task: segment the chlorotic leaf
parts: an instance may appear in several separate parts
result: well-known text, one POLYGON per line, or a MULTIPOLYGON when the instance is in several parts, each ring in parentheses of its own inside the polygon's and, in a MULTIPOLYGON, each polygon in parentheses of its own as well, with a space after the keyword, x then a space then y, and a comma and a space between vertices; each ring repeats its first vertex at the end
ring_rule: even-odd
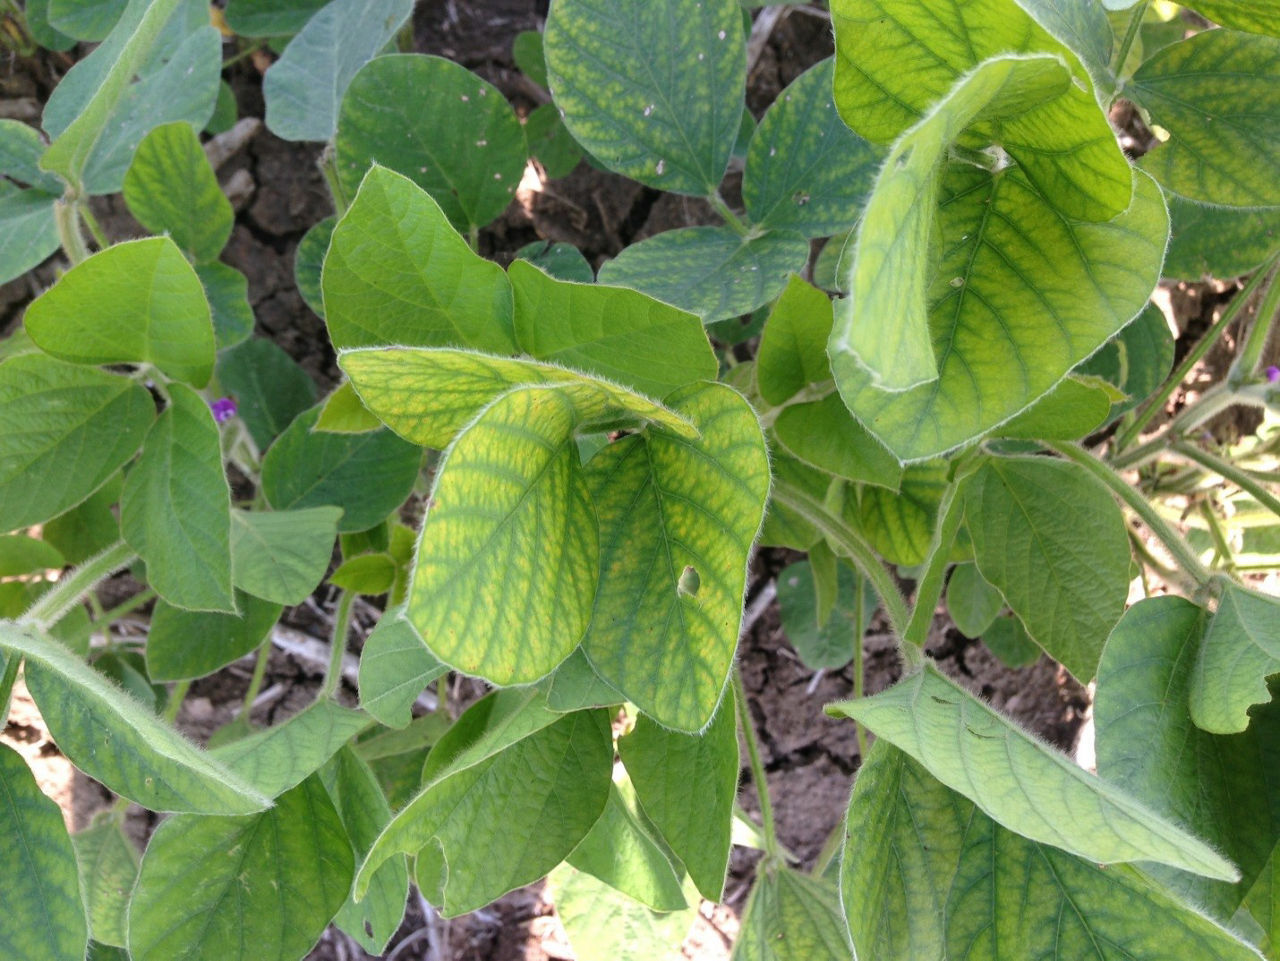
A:
POLYGON ((1198 12, 1224 27, 1272 36, 1280 35, 1280 4, 1275 0, 1197 0, 1195 7, 1198 12))
POLYGON ((363 433, 379 430, 382 426, 382 422, 364 406, 350 381, 345 381, 325 399, 321 413, 313 429, 319 431, 337 433, 363 433))
POLYGON ((861 530, 875 549, 891 563, 907 566, 919 565, 927 558, 938 507, 947 484, 947 467, 942 461, 910 466, 903 473, 901 483, 896 491, 881 486, 869 486, 863 489, 857 503, 847 504, 847 512, 857 511, 855 527, 861 530))
POLYGON ((655 912, 588 874, 576 870, 567 864, 563 864, 548 875, 547 883, 562 925, 577 956, 583 958, 607 958, 616 961, 679 961, 684 957, 681 946, 696 916, 697 908, 692 906, 681 911, 655 912))
POLYGON ((781 865, 759 873, 743 914, 742 925, 732 957, 740 961, 843 961, 850 956, 849 943, 835 885, 781 865))

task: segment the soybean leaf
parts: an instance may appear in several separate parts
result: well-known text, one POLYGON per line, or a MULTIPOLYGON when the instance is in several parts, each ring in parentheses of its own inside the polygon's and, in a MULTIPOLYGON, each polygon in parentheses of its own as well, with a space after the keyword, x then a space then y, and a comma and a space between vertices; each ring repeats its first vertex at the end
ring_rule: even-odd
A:
POLYGON ((218 92, 213 112, 204 127, 204 132, 215 135, 230 130, 238 120, 238 107, 234 92, 229 84, 224 80, 218 84, 218 92))
POLYGON ((198 262, 215 260, 230 237, 234 216, 231 205, 219 186, 216 176, 190 124, 178 122, 157 127, 142 140, 124 177, 123 192, 131 214, 152 233, 166 233, 198 262))
POLYGON ((1280 600, 1223 580, 1218 609, 1210 622, 1193 671, 1190 696, 1192 717, 1199 728, 1218 734, 1230 734, 1245 730, 1249 722, 1247 710, 1251 705, 1265 703, 1271 698, 1264 678, 1280 671, 1280 638, 1274 629, 1280 618, 1280 600))
POLYGON ((24 6, 24 15, 28 31, 39 46, 59 52, 68 50, 76 44, 76 40, 62 33, 51 26, 48 20, 48 9, 50 0, 28 0, 24 6))
POLYGON ((299 415, 270 448, 263 462, 262 487, 269 504, 278 511, 323 506, 341 507, 344 512, 337 526, 340 533, 363 531, 381 521, 407 499, 418 473, 422 452, 386 430, 357 434, 337 434, 313 431, 320 412, 318 407, 299 415))
POLYGON ((1033 664, 1041 655, 1041 650, 1031 639, 1021 621, 1015 616, 997 617, 982 635, 981 640, 992 653, 1007 667, 1018 668, 1033 664))
POLYGON ((808 284, 797 275, 792 275, 773 307, 765 324, 756 358, 756 381, 761 397, 770 404, 781 405, 805 389, 817 387, 831 380, 830 365, 826 355, 826 345, 834 322, 831 301, 824 292, 808 284))
POLYGON ((135 961, 284 961, 305 955, 346 900, 353 872, 353 855, 347 833, 319 778, 313 777, 278 798, 273 808, 250 817, 173 817, 161 825, 152 837, 142 862, 129 916, 129 955, 135 961), (192 876, 200 877, 200 884, 190 884, 192 876))
POLYGON ((5 176, 18 183, 50 194, 61 195, 64 186, 58 178, 40 169, 39 161, 46 148, 37 129, 19 121, 10 119, 0 119, 0 176, 5 176))
POLYGON ((594 422, 647 421, 688 437, 697 432, 684 415, 610 383, 550 364, 451 349, 428 348, 343 351, 338 362, 349 377, 364 404, 395 431, 415 444, 443 449, 483 408, 515 386, 554 384, 574 403, 580 417, 594 422))
POLYGON ((804 463, 844 479, 863 482, 889 488, 896 488, 902 477, 902 466, 896 457, 875 437, 853 418, 836 393, 832 392, 818 401, 788 405, 779 413, 773 425, 773 432, 780 445, 804 463))
POLYGON ((513 110, 498 89, 458 63, 439 57, 410 54, 378 57, 363 67, 352 81, 342 102, 335 143, 339 183, 348 194, 354 195, 371 164, 376 162, 410 178, 434 198, 456 229, 474 231, 498 217, 510 203, 527 161, 524 131, 513 110))
POLYGON ((91 42, 100 42, 107 36, 127 5, 127 0, 49 0, 48 15, 50 26, 76 39, 91 42))
POLYGON ((705 731, 696 736, 670 731, 641 713, 632 731, 618 740, 618 749, 643 811, 654 824, 675 855, 681 860, 700 893, 714 902, 722 897, 731 844, 731 829, 739 772, 739 755, 734 697, 726 693, 723 704, 705 731))
POLYGON ((293 788, 326 764, 346 742, 372 724, 371 719, 361 712, 347 708, 328 698, 321 698, 284 722, 215 748, 211 755, 271 798, 293 788))
POLYGON ((841 892, 856 954, 882 961, 917 961, 921 958, 959 958, 981 951, 985 957, 1042 958, 1048 961, 1102 961, 1115 956, 1150 961, 1167 958, 1173 944, 1179 957, 1223 961, 1259 961, 1255 951, 1127 866, 1105 869, 1003 828, 887 742, 878 742, 872 749, 855 786, 849 809, 846 846, 841 861, 841 892))
POLYGON ((979 573, 977 566, 972 563, 960 563, 953 568, 946 590, 946 603, 948 612, 958 630, 968 638, 981 637, 993 625, 1005 602, 999 591, 979 573))
POLYGON ((836 573, 838 587, 833 607, 823 623, 820 617, 814 571, 808 560, 787 565, 777 576, 778 598, 783 630, 805 666, 811 670, 843 668, 853 657, 855 648, 868 628, 878 605, 878 597, 869 583, 847 565, 839 564, 836 573), (858 594, 862 596, 861 622, 857 617, 858 594))
POLYGON ((623 703, 625 698, 601 678, 579 647, 552 673, 547 686, 547 708, 558 713, 564 713, 594 707, 612 707, 623 703))
POLYGON ((56 548, 68 564, 79 564, 104 550, 121 539, 119 521, 112 509, 119 499, 123 482, 121 474, 116 474, 80 504, 43 525, 42 536, 45 541, 56 548))
POLYGON ((1079 222, 1063 216, 1015 169, 992 175, 972 167, 951 166, 943 178, 937 237, 944 239, 928 300, 931 349, 941 358, 938 379, 901 392, 879 389, 854 356, 837 352, 832 364, 842 397, 856 417, 904 461, 924 460, 974 439, 1029 406, 1138 313, 1157 278, 1168 222, 1156 184, 1138 173, 1132 207, 1106 223, 1079 222), (1030 282, 1030 277, 1055 276, 1052 287, 1030 282))
POLYGON ((75 855, 58 806, 42 793, 22 756, 7 744, 0 744, 0 857, 0 869, 7 880, 0 915, 0 947, 10 957, 33 961, 63 961, 84 957, 88 936, 84 905, 81 900, 75 855))
POLYGON ((226 613, 184 610, 158 600, 152 614, 146 649, 147 674, 154 681, 189 680, 204 677, 250 653, 262 644, 279 618, 282 606, 242 592, 236 592, 236 603, 239 613, 226 613))
MULTIPOLYGON (((949 148, 967 131, 985 140, 997 140, 1016 161, 1029 189, 1062 219, 1104 222, 1128 208, 1133 190, 1133 174, 1092 94, 1076 86, 1066 64, 1053 55, 994 57, 964 76, 935 108, 897 140, 880 171, 860 225, 846 284, 850 294, 838 311, 830 345, 838 380, 843 369, 854 365, 867 369, 872 383, 886 391, 901 392, 939 379, 938 353, 946 355, 946 346, 935 346, 928 313, 937 294, 931 252, 941 243, 955 243, 936 220, 935 207, 945 174, 949 148)), ((957 270, 958 283, 948 276, 960 305, 967 299, 976 264, 957 270)), ((1034 247, 1034 232, 1026 230, 1019 246, 1034 247)), ((983 319, 989 327, 998 308, 987 306, 983 319)), ((983 235, 981 222, 972 229, 983 235)), ((977 288, 972 299, 983 297, 977 288)))
POLYGON ((210 309, 216 348, 220 351, 236 346, 251 337, 254 326, 254 314, 248 300, 248 279, 243 273, 225 264, 216 261, 197 265, 195 270, 202 284, 210 309))
POLYGON ((56 641, 12 623, 0 622, 0 645, 26 656, 26 683, 61 751, 78 767, 116 793, 154 811, 245 813, 260 810, 270 801, 204 754, 56 641))
POLYGON ((445 770, 395 816, 374 845, 357 875, 355 894, 364 897, 374 870, 396 853, 417 853, 417 882, 424 895, 449 918, 479 908, 512 889, 542 877, 571 852, 601 815, 609 794, 612 748, 608 718, 603 710, 570 713, 472 766, 445 770))
POLYGON ((732 956, 737 961, 842 961, 850 956, 849 942, 835 885, 779 865, 759 873, 743 913, 741 930, 732 956))
POLYGON ((60 569, 66 562, 58 550, 52 545, 42 540, 23 534, 0 535, 0 579, 42 572, 46 569, 60 569))
POLYGON ((1077 368, 1077 373, 1100 377, 1124 391, 1126 398, 1112 404, 1108 419, 1113 420, 1121 414, 1137 406, 1163 384, 1173 368, 1175 349, 1174 340, 1162 311, 1153 304, 1149 304, 1138 316, 1091 358, 1077 368))
POLYGON ((610 444, 585 466, 600 531, 600 577, 591 624, 582 648, 603 678, 658 722, 677 731, 699 732, 711 721, 721 698, 736 647, 741 618, 746 562, 761 521, 769 486, 769 469, 763 441, 754 412, 739 394, 721 385, 701 384, 683 388, 666 398, 669 405, 699 426, 701 437, 695 440, 656 430, 645 439, 634 435, 610 444), (686 585, 691 572, 698 583, 692 591, 686 585))
POLYGON ((1098 694, 1095 706, 1098 775, 1147 803, 1161 815, 1198 833, 1241 867, 1241 883, 1230 885, 1154 865, 1146 869, 1164 886, 1224 924, 1230 920, 1280 838, 1280 794, 1273 776, 1280 704, 1271 704, 1255 714, 1247 732, 1230 736, 1213 735, 1196 728, 1188 711, 1192 672, 1203 641, 1207 611, 1182 598, 1170 595, 1145 599, 1128 610, 1110 636, 1099 671, 1098 694))
POLYGON ((1176 195, 1170 195, 1171 238, 1163 272, 1166 277, 1195 281, 1205 276, 1232 277, 1248 272, 1262 263, 1273 250, 1280 246, 1280 207, 1237 209, 1198 204, 1176 195))
POLYGON ((748 313, 777 296, 784 289, 789 274, 801 271, 808 258, 808 242, 799 234, 789 231, 770 231, 745 239, 726 227, 689 227, 667 231, 627 247, 599 270, 600 283, 634 288, 652 297, 697 315, 707 324, 748 313))
POLYGON ((294 271, 295 283, 302 298, 316 315, 324 319, 325 314, 322 289, 322 268, 338 218, 331 215, 317 222, 304 234, 295 251, 294 271))
POLYGON ((510 286, 500 266, 479 257, 456 232, 437 203, 410 180, 386 168, 374 167, 365 177, 355 200, 334 230, 322 276, 323 300, 331 338, 336 348, 389 344, 413 346, 470 346, 499 353, 515 352, 510 286))
MULTIPOLYGON (((391 818, 392 811, 371 769, 347 746, 336 754, 320 774, 344 824, 357 858, 362 859, 391 818)), ((395 857, 384 863, 374 875, 367 896, 357 904, 349 897, 333 922, 373 954, 382 954, 403 919, 408 892, 409 877, 408 868, 403 857, 395 857)))
POLYGON ((566 176, 574 170, 583 156, 583 152, 565 125, 555 105, 551 103, 544 103, 535 108, 525 119, 524 134, 529 152, 542 165, 548 178, 555 179, 566 176))
POLYGON ((807 237, 825 237, 849 229, 855 222, 882 158, 881 152, 853 133, 841 120, 832 98, 833 62, 828 57, 791 82, 765 114, 749 143, 742 187, 744 204, 752 221, 765 227, 793 230, 807 237))
POLYGON ((332 506, 290 511, 233 511, 231 532, 232 576, 235 586, 256 596, 285 605, 302 604, 323 578, 329 564, 341 510, 332 506))
POLYGON ((467 709, 459 719, 438 738, 421 771, 421 782, 424 786, 443 776, 476 766, 496 756, 509 747, 559 721, 561 716, 548 708, 540 686, 495 690, 467 709))
POLYGON ((1196 0, 1194 5, 1196 10, 1213 21, 1225 27, 1273 36, 1280 34, 1280 4, 1273 0, 1196 0))
POLYGON ((678 387, 697 380, 714 380, 719 367, 699 318, 630 289, 560 281, 521 261, 514 261, 508 271, 514 295, 515 332, 520 348, 535 358, 587 371, 654 397, 662 397, 678 387))
POLYGON ((33 341, 43 350, 59 359, 82 364, 151 363, 172 378, 203 388, 213 372, 215 345, 211 316, 200 279, 172 240, 164 236, 120 243, 99 252, 69 270, 26 310, 25 326, 33 341))
POLYGON ((1084 437, 1102 425, 1109 417, 1113 408, 1113 400, 1123 399, 1125 394, 1102 378, 1074 374, 1069 376, 1029 407, 996 429, 994 435, 1003 438, 1035 440, 1074 440, 1084 437))
POLYGON ((849 506, 851 510, 856 509, 856 527, 862 531, 876 550, 889 562, 905 566, 921 564, 927 557, 938 506, 947 484, 945 463, 935 462, 908 467, 904 472, 897 492, 876 485, 864 488, 857 503, 849 506))
POLYGON ((454 442, 437 470, 431 505, 421 531, 406 614, 431 651, 445 664, 500 685, 528 683, 546 676, 575 649, 586 630, 596 589, 599 547, 595 515, 573 438, 577 417, 573 402, 553 386, 515 389, 496 399, 454 442))
POLYGON ((590 264, 579 250, 571 244, 546 241, 536 241, 516 250, 516 258, 532 264, 549 275, 559 280, 588 284, 594 282, 595 274, 590 264))
POLYGON ((1049 33, 1077 55, 1089 72, 1098 88, 1105 89, 1114 87, 1114 79, 1109 71, 1114 38, 1110 20, 1102 6, 1089 0, 1017 0, 1018 5, 1049 33))
POLYGON ((171 384, 169 405, 146 435, 141 456, 126 478, 121 500, 121 529, 125 540, 147 562, 149 583, 170 604, 192 610, 233 612, 230 541, 230 493, 222 463, 219 431, 206 401, 185 385, 171 384))
POLYGON ((228 25, 237 35, 248 38, 289 36, 301 30, 316 12, 326 5, 327 0, 229 0, 225 12, 228 25))
POLYGON ((384 614, 366 640, 360 657, 358 681, 361 707, 380 722, 394 728, 403 728, 411 722, 411 706, 428 684, 445 673, 447 669, 433 656, 405 616, 402 608, 393 608, 384 614))
POLYGON ((722 179, 736 139, 744 106, 746 55, 740 8, 731 0, 628 0, 618 3, 595 0, 561 0, 547 17, 544 42, 549 88, 575 139, 592 155, 611 170, 668 192, 701 195, 714 193, 722 179))
POLYGON ((267 449, 298 415, 315 403, 315 386, 309 375, 277 344, 265 338, 253 338, 223 352, 218 358, 217 369, 219 383, 237 401, 237 411, 259 449, 267 449))
POLYGON ((363 433, 378 430, 382 425, 381 421, 363 405, 350 381, 345 381, 325 399, 321 412, 314 429, 318 431, 337 433, 363 433))
POLYGON ((413 0, 332 0, 308 20, 263 77, 266 126, 281 139, 297 141, 331 141, 337 127, 340 105, 349 84, 363 65, 374 57, 396 34, 412 12, 413 0))
POLYGON ((118 821, 110 819, 72 835, 81 888, 94 941, 104 944, 123 947, 126 943, 127 917, 129 897, 137 877, 139 854, 133 843, 124 834, 118 821))
POLYGON ((346 560, 329 576, 330 583, 346 591, 374 596, 387 593, 391 588, 397 573, 396 559, 384 552, 357 555, 346 560))
POLYGON ((59 242, 54 214, 56 196, 34 189, 20 190, 0 179, 0 282, 6 283, 39 265, 58 248, 59 242))
POLYGON ((1148 111, 1154 123, 1167 132, 1168 139, 1139 162, 1170 191, 1195 201, 1228 206, 1251 207, 1280 204, 1280 56, 1280 39, 1213 29, 1163 48, 1143 64, 1129 82, 1125 93, 1148 111), (1221 81, 1224 71, 1232 77, 1228 85, 1221 81))
POLYGON ((1156 861, 1220 880, 1237 881, 1239 870, 1209 846, 1163 818, 1124 791, 1089 774, 1031 736, 940 673, 931 663, 919 672, 874 697, 831 705, 828 712, 853 718, 924 765, 932 775, 973 801, 988 817, 1029 840, 1052 845, 1094 862, 1156 861))
POLYGON ((688 903, 682 890, 681 880, 659 841, 645 822, 636 805, 633 791, 625 781, 621 786, 616 781, 611 787, 603 813, 567 859, 570 865, 593 876, 648 907, 661 912, 684 909, 688 903))
POLYGON ((1030 637, 1083 682, 1094 675, 1106 636, 1124 609, 1130 553, 1123 516, 1109 493, 1076 465, 1040 457, 994 458, 984 464, 966 484, 965 506, 978 570, 1002 595, 1027 628, 1030 637))
POLYGON ((536 30, 523 30, 515 37, 512 47, 512 58, 519 70, 535 83, 545 88, 548 84, 542 33, 536 30))
POLYGON ((558 867, 548 876, 547 883, 559 918, 577 956, 584 958, 609 958, 615 961, 678 961, 683 955, 680 948, 694 920, 697 907, 666 913, 652 911, 590 875, 564 864, 558 867))
POLYGON ((12 530, 50 519, 85 500, 137 451, 154 417, 154 403, 145 388, 129 379, 94 369, 66 364, 37 353, 16 356, 0 364, 0 529, 12 530), (41 483, 31 483, 33 477, 41 478, 41 483))
MULTIPOLYGON (((1246 896, 1242 909, 1261 929, 1261 937, 1258 941, 1259 948, 1268 959, 1274 958, 1280 945, 1280 844, 1272 852, 1257 881, 1246 896)), ((1234 920, 1240 920, 1238 914, 1234 920)))

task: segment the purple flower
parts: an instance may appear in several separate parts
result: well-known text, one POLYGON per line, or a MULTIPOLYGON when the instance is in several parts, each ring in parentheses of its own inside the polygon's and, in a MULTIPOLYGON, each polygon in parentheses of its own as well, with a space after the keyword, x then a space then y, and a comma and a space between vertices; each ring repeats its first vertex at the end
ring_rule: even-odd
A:
POLYGON ((228 397, 224 397, 211 402, 209 406, 217 423, 222 424, 237 414, 237 406, 234 400, 228 397))
POLYGON ((1272 365, 1265 368, 1265 375, 1268 383, 1273 384, 1280 383, 1280 366, 1272 365))

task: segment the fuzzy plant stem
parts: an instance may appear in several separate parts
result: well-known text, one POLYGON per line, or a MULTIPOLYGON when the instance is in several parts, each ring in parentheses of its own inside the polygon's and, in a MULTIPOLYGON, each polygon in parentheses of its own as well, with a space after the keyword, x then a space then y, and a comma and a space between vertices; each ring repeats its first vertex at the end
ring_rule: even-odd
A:
POLYGON ((2 727, 8 716, 12 691, 15 684, 22 660, 21 655, 16 651, 10 651, 3 675, 0 679, 0 727, 2 727))
POLYGON ((1172 444, 1172 451, 1190 460, 1233 483, 1251 496, 1261 505, 1280 518, 1280 499, 1245 471, 1219 456, 1207 452, 1184 440, 1180 440, 1172 444))
POLYGON ((136 552, 124 542, 120 541, 88 560, 65 576, 35 602, 19 620, 45 632, 55 624, 91 590, 101 581, 123 567, 131 563, 137 556, 136 552))
POLYGON ((337 608, 335 615, 331 651, 331 657, 323 685, 318 695, 318 699, 332 696, 337 690, 341 681, 342 671, 342 664, 351 622, 352 608, 355 594, 347 591, 341 591, 339 597, 337 608))
POLYGON ((1255 377, 1275 321, 1280 310, 1280 266, 1273 270, 1269 285, 1261 300, 1254 323, 1248 333, 1238 356, 1228 374, 1227 381, 1233 387, 1238 387, 1255 377))
POLYGON ((783 857, 778 840, 773 810, 769 795, 765 770, 761 756, 758 740, 751 717, 747 696, 739 668, 735 665, 733 679, 740 728, 747 746, 753 783, 760 806, 763 832, 765 837, 766 857, 781 864, 783 857))
POLYGON ((924 574, 918 586, 915 604, 904 635, 909 647, 921 649, 926 642, 933 615, 942 595, 945 573, 949 563, 948 558, 963 517, 962 491, 963 479, 952 483, 947 488, 938 509, 939 519, 932 539, 930 553, 924 574))
POLYGON ((1130 51, 1137 37, 1149 6, 1150 0, 1142 0, 1132 11, 1125 33, 1117 49, 1111 65, 1113 74, 1119 77, 1122 72, 1130 51))

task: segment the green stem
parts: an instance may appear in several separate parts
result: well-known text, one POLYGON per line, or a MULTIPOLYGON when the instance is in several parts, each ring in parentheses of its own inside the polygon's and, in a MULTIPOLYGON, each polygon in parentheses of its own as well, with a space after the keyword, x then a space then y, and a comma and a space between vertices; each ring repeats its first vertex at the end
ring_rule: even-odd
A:
POLYGON ((1211 504, 1206 500, 1202 500, 1199 504, 1199 510, 1206 523, 1218 557, 1227 572, 1233 574, 1235 570, 1234 554, 1218 517, 1211 504))
POLYGON ((964 483, 962 478, 950 484, 945 491, 938 509, 938 518, 925 571, 917 589, 914 607, 903 639, 919 649, 925 644, 934 613, 941 598, 951 548, 959 529, 963 514, 962 504, 959 495, 964 483))
POLYGON ((1213 576, 1202 563, 1196 553, 1176 531, 1160 517, 1149 501, 1111 468, 1093 455, 1077 445, 1068 443, 1051 443, 1046 445, 1068 459, 1082 466, 1105 484, 1138 516, 1164 545, 1176 562, 1201 586, 1208 584, 1213 576))
POLYGON ((1272 274, 1270 282, 1259 306, 1254 323, 1250 329, 1239 354, 1228 373, 1227 382, 1235 388, 1256 376, 1272 327, 1280 310, 1280 266, 1272 274))
POLYGON ((223 61, 222 68, 224 70, 238 63, 251 56, 255 53, 263 49, 264 45, 261 41, 257 41, 223 61))
POLYGON ((727 226, 737 234, 744 237, 748 235, 750 228, 732 210, 717 190, 707 195, 707 199, 717 214, 721 216, 727 226))
POLYGON ((163 716, 165 721, 170 725, 174 723, 181 708, 182 703, 186 696, 192 684, 192 680, 184 680, 176 683, 172 689, 163 716))
POLYGON ((105 249, 111 245, 105 233, 97 219, 90 209, 88 202, 83 202, 78 205, 78 212, 100 250, 105 249))
POLYGON ((1118 451, 1126 447, 1136 439, 1150 422, 1164 407, 1165 403, 1243 310, 1255 292, 1280 258, 1280 251, 1276 251, 1245 285, 1227 307, 1217 321, 1192 349, 1179 367, 1167 380, 1159 392, 1149 400, 1131 424, 1115 438, 1114 449, 1118 451))
POLYGON ((86 593, 94 588, 99 582, 133 561, 137 556, 136 552, 124 542, 120 541, 91 558, 59 580, 54 587, 39 598, 19 620, 42 631, 46 631, 59 621, 86 593))
POLYGON ((907 604, 894 581, 860 533, 827 510, 823 504, 804 491, 791 485, 780 483, 774 487, 772 498, 781 506, 793 511, 819 530, 835 548, 852 561, 862 574, 869 579, 879 595, 896 636, 902 638, 909 620, 907 604))
MULTIPOLYGON (((853 698, 860 701, 864 692, 864 640, 862 628, 865 612, 865 597, 861 585, 857 586, 855 602, 855 639, 853 655, 853 698)), ((859 765, 865 762, 868 751, 867 734, 861 723, 854 719, 856 737, 859 750, 859 765)))
POLYGON ((1137 554, 1143 568, 1151 568, 1164 582, 1177 582, 1190 592, 1194 591, 1197 585, 1189 580, 1177 570, 1169 567, 1153 554, 1136 529, 1130 525, 1126 525, 1126 529, 1135 552, 1137 554))
POLYGON ((17 651, 11 650, 8 654, 8 660, 3 675, 0 679, 0 729, 2 729, 8 716, 12 691, 15 684, 22 660, 21 656, 17 651))
MULTIPOLYGON (((88 626, 75 634, 67 643, 74 647, 74 641, 81 641, 90 636, 98 629, 108 627, 117 620, 150 602, 156 595, 154 589, 146 588, 118 605, 108 610, 98 612, 88 626)), ((96 603, 96 597, 90 593, 89 598, 91 605, 96 603)))
POLYGON ((60 243, 64 252, 73 266, 85 261, 90 255, 81 230, 78 204, 74 201, 64 198, 56 201, 54 205, 54 217, 60 243))
POLYGON ((331 649, 331 657, 323 685, 318 695, 317 700, 333 695, 337 690, 341 682, 342 663, 346 648, 346 643, 350 627, 352 610, 355 594, 347 591, 340 591, 335 618, 331 649))
POLYGON ((1184 440, 1173 442, 1171 449, 1176 453, 1191 460, 1210 471, 1233 483, 1250 495, 1259 503, 1280 518, 1280 500, 1246 472, 1223 458, 1205 451, 1184 440))
POLYGON ((1112 61, 1111 71, 1116 77, 1120 76, 1143 22, 1150 0, 1143 0, 1133 10, 1124 35, 1112 61))
POLYGON ((767 859, 782 863, 784 859, 779 845, 771 801, 769 795, 765 769, 762 761, 757 737, 751 717, 745 689, 739 669, 736 665, 732 673, 738 711, 738 719, 743 738, 747 745, 753 783, 761 809, 762 829, 764 834, 767 859))
POLYGON ((349 202, 343 189, 337 172, 336 155, 332 144, 326 146, 317 162, 331 195, 336 214, 340 218, 344 215, 349 206, 349 202))
POLYGON ((249 686, 244 698, 242 711, 240 716, 247 722, 253 705, 257 698, 263 684, 272 646, 269 639, 259 646, 254 669, 249 686))

